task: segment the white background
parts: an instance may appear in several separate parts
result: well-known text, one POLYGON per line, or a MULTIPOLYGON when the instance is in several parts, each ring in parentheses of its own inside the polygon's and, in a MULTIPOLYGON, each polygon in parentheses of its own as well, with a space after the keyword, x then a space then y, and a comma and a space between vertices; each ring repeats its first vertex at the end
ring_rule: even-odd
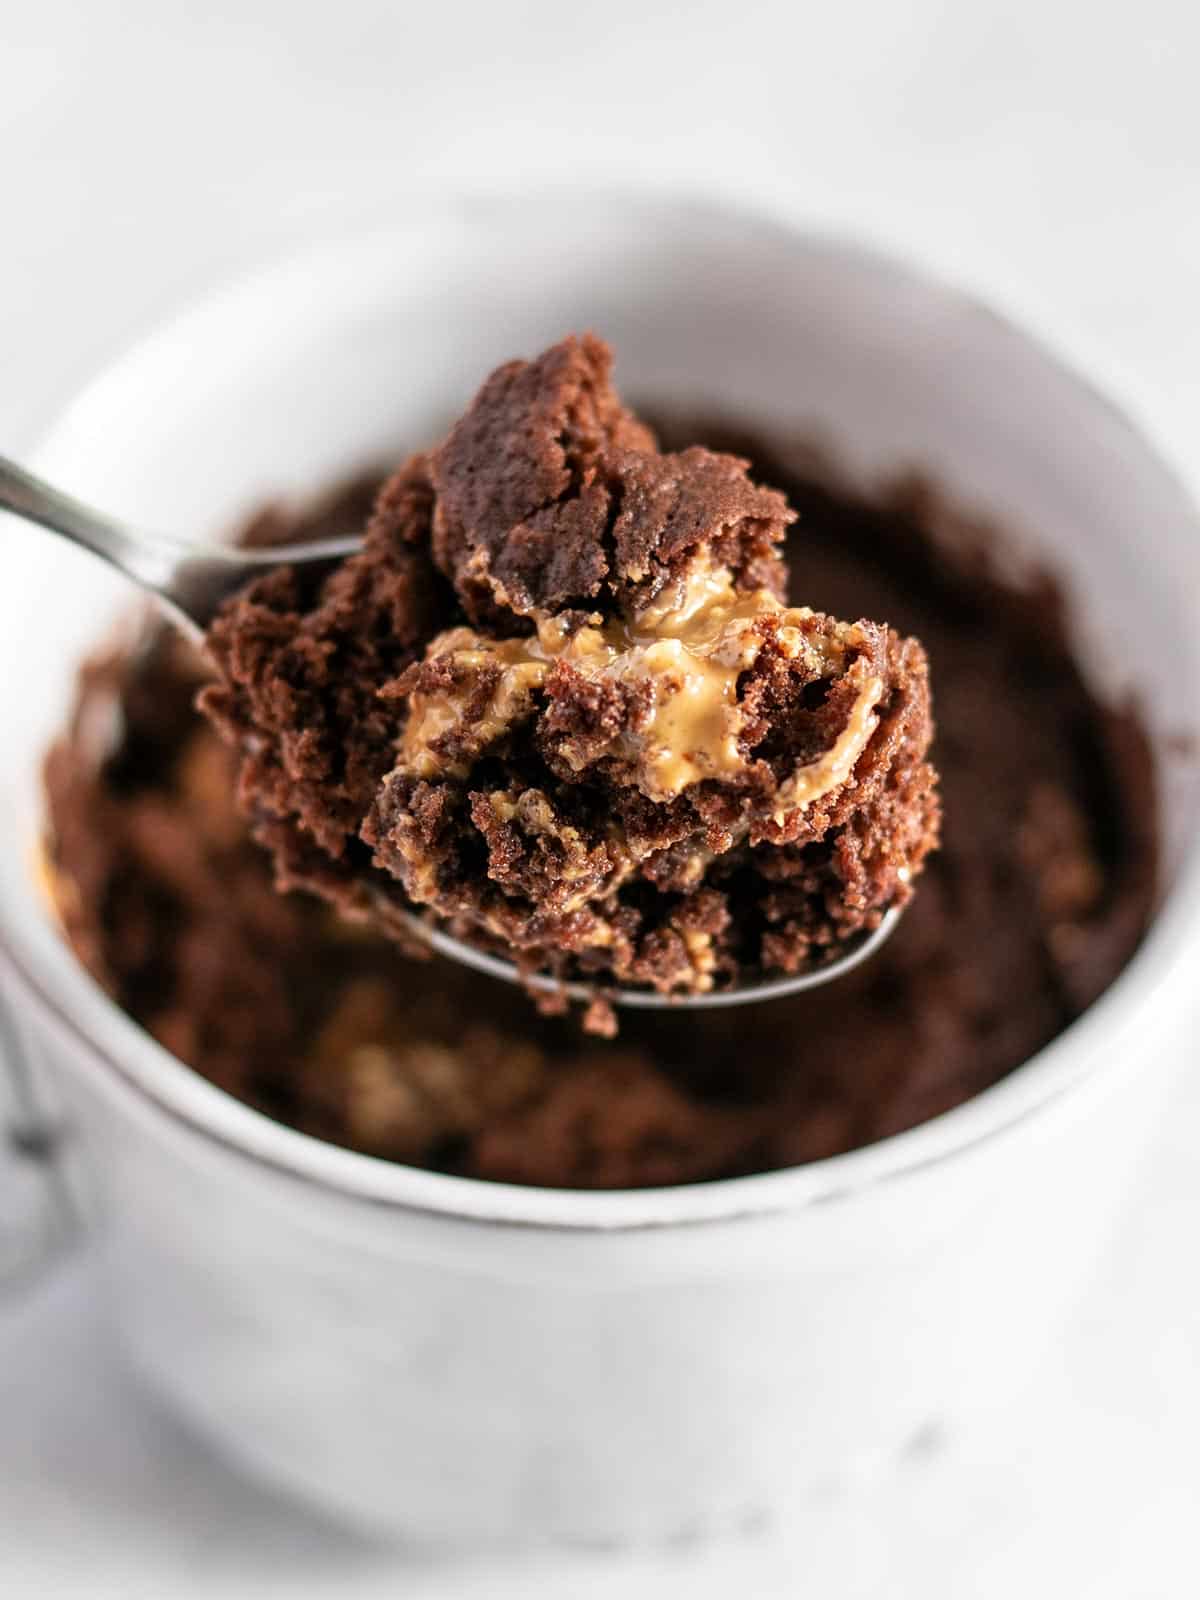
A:
MULTIPOLYGON (((573 177, 728 191, 878 238, 1036 312, 1038 321, 1098 350, 1170 453, 1200 483, 1200 11, 1191 0, 893 0, 804 3, 518 0, 472 5, 299 0, 0 0, 0 450, 19 455, 78 384, 147 325, 217 277, 318 233, 397 208, 421 186, 516 184, 573 177)), ((176 1597, 263 1594, 446 1597, 815 1595, 833 1600, 1007 1600, 1016 1594, 1134 1600, 1193 1595, 1200 1586, 1194 1524, 1200 1479, 1200 1256, 1194 1245, 1199 1202, 1200 1092, 1183 1073, 1174 1116, 1106 1268, 1025 1406, 986 1438, 950 1442, 886 1480, 810 1508, 791 1525, 703 1551, 441 1561, 365 1546, 234 1478, 112 1366, 94 1319, 86 1260, 0 1311, 0 1596, 176 1597)))

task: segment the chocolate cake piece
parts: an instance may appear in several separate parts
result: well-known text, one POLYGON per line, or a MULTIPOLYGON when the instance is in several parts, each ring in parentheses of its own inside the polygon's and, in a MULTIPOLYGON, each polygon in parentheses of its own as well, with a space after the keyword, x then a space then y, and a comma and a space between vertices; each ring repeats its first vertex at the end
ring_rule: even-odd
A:
POLYGON ((787 578, 779 546, 794 517, 782 495, 752 482, 744 459, 692 446, 664 454, 611 388, 607 347, 586 336, 495 371, 440 449, 410 459, 382 489, 361 553, 321 580, 286 569, 256 582, 224 608, 208 639, 220 678, 200 703, 241 754, 240 791, 283 886, 304 885, 399 936, 402 912, 418 907, 460 935, 513 954, 524 969, 674 992, 701 992, 765 970, 795 972, 820 961, 906 900, 939 831, 927 665, 921 646, 874 621, 843 622, 783 600, 787 578))

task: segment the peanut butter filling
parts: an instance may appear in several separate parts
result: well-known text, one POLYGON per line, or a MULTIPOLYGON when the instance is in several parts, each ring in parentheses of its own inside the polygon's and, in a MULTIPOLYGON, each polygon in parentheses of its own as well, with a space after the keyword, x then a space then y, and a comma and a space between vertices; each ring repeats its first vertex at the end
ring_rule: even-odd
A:
POLYGON ((779 788, 773 819, 780 825, 792 811, 801 810, 845 783, 879 723, 877 707, 883 693, 883 684, 878 677, 866 674, 845 726, 834 744, 819 759, 798 767, 779 788))
MULTIPOLYGON (((738 699, 738 679, 754 662, 769 631, 777 648, 793 659, 805 655, 814 677, 841 671, 854 628, 816 635, 804 626, 815 615, 810 609, 784 606, 769 590, 737 591, 729 569, 695 561, 667 592, 628 619, 594 616, 573 631, 552 615, 535 614, 536 632, 528 637, 492 641, 468 627, 450 629, 431 642, 428 657, 452 659, 462 670, 463 688, 413 693, 396 770, 422 779, 467 775, 471 760, 445 757, 435 747, 444 736, 461 727, 475 753, 487 748, 536 709, 534 699, 555 663, 562 660, 589 678, 649 686, 648 707, 612 740, 607 752, 631 764, 642 792, 657 803, 673 799, 690 785, 708 779, 734 779, 749 765, 739 743, 744 718, 738 699), (483 714, 466 724, 471 680, 490 662, 501 670, 483 714)), ((878 722, 875 708, 883 688, 878 678, 868 677, 840 738, 820 759, 797 769, 781 787, 776 820, 804 807, 846 781, 878 722)))

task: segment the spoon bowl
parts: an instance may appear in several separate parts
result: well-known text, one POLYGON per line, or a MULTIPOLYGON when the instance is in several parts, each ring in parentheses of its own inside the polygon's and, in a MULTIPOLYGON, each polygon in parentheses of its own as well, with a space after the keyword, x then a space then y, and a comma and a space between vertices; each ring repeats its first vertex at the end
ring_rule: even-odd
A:
POLYGON ((553 994, 586 1004, 598 995, 623 1008, 648 1010, 715 1009, 774 1000, 812 990, 845 975, 874 955, 893 933, 903 912, 894 906, 886 911, 875 929, 847 943, 844 955, 798 974, 766 978, 727 989, 697 994, 673 994, 651 990, 593 985, 583 981, 563 981, 544 973, 523 974, 515 963, 459 939, 412 916, 415 931, 434 951, 488 976, 519 985, 532 993, 553 994))

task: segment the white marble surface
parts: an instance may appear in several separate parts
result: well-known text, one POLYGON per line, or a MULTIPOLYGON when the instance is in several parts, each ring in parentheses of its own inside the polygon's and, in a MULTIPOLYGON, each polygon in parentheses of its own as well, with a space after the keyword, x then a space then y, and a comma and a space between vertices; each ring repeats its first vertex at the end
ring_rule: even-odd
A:
MULTIPOLYGON (((1200 14, 1187 0, 1104 7, 1075 0, 879 0, 879 4, 691 3, 672 29, 645 0, 595 9, 527 0, 427 8, 349 0, 334 8, 306 1, 0 0, 0 448, 19 454, 76 385, 135 333, 214 277, 294 242, 402 204, 413 188, 586 176, 750 193, 804 216, 887 240, 1038 312, 1043 322, 1097 349, 1192 480, 1200 483, 1200 331, 1193 303, 1200 276, 1200 104, 1194 86, 1200 14)), ((1199 1197, 1200 1089, 1182 1074, 1173 1118, 1106 1268, 1026 1405, 987 1437, 950 1443, 886 1480, 811 1509, 793 1523, 716 1550, 447 1561, 365 1547, 236 1479, 128 1383, 106 1352, 85 1260, 0 1311, 0 1595, 214 1597, 238 1594, 464 1596, 816 1595, 861 1600, 1066 1593, 1115 1600, 1194 1594, 1200 1572, 1191 1526, 1200 1474, 1200 1275, 1191 1238, 1199 1197)))

